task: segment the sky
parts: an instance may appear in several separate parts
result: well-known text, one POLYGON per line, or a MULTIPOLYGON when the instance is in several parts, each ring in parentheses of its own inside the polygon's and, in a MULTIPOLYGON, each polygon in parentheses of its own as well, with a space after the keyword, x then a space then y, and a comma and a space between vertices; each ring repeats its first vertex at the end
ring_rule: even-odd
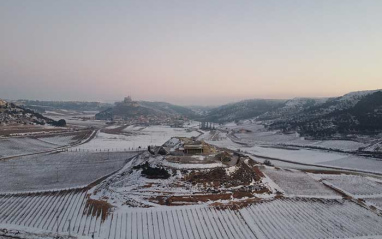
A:
POLYGON ((349 92, 382 88, 382 0, 330 0, 308 1, 287 0, 273 1, 243 0, 236 1, 228 0, 158 1, 142 0, 136 1, 58 0, 54 1, 48 0, 27 1, 19 0, 0 0, 0 99, 17 99, 107 101, 121 100, 125 96, 130 95, 137 100, 163 101, 183 105, 216 105, 251 98, 269 98, 282 99, 298 97, 326 97, 343 95, 349 92))

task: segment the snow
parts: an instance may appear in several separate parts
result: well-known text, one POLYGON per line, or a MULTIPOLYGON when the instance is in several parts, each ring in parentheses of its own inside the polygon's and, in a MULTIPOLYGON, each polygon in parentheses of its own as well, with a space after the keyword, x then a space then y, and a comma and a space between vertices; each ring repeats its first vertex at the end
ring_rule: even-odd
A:
POLYGON ((142 149, 146 149, 149 145, 162 145, 172 137, 188 137, 197 136, 200 134, 195 131, 187 132, 186 129, 180 128, 172 128, 168 126, 156 126, 142 127, 128 126, 123 130, 124 134, 109 134, 101 132, 97 132, 96 137, 88 143, 75 147, 75 149, 90 150, 124 150, 141 147, 142 149))
POLYGON ((327 200, 319 201, 300 199, 287 199, 261 203, 238 210, 222 209, 218 210, 210 207, 192 206, 139 209, 130 209, 126 211, 114 211, 113 219, 102 224, 100 238, 122 238, 122 232, 138 239, 140 234, 146 233, 154 238, 153 234, 158 235, 162 238, 183 238, 310 238, 346 238, 369 235, 381 235, 382 219, 375 214, 351 202, 339 200, 327 200), (143 228, 148 228, 147 232, 143 228))
POLYGON ((105 127, 106 125, 105 121, 99 120, 95 120, 93 119, 97 111, 90 111, 80 112, 76 111, 60 110, 60 112, 55 111, 55 112, 50 111, 43 114, 43 115, 52 119, 57 120, 63 119, 66 121, 67 125, 73 125, 79 127, 105 127), (88 118, 86 120, 82 119, 84 118, 88 118))
POLYGON ((342 153, 328 152, 316 150, 299 149, 299 150, 276 149, 272 148, 256 147, 257 146, 249 148, 241 148, 244 150, 254 155, 269 157, 284 160, 291 162, 322 166, 332 167, 340 169, 344 169, 357 170, 365 172, 369 172, 382 173, 382 160, 372 158, 368 158, 359 156, 351 156, 342 153))
POLYGON ((382 143, 377 143, 375 144, 374 144, 366 148, 365 151, 374 152, 382 152, 382 143))
POLYGON ((366 147, 369 145, 367 143, 354 141, 350 140, 307 140, 301 137, 297 133, 291 134, 285 134, 278 131, 270 131, 265 128, 264 125, 259 124, 259 122, 246 121, 245 123, 238 125, 225 126, 221 126, 220 129, 225 130, 229 130, 230 134, 229 136, 235 139, 235 141, 251 146, 266 145, 270 146, 275 145, 285 145, 303 147, 317 147, 325 149, 332 149, 344 151, 355 151, 362 147, 366 147))
POLYGON ((233 166, 226 168, 226 171, 227 175, 230 175, 236 172, 238 168, 237 166, 233 166))
MULTIPOLYGON (((128 200, 135 200, 138 204, 143 202, 142 198, 156 195, 154 190, 179 195, 192 192, 194 188, 181 187, 177 188, 170 186, 180 174, 180 169, 168 179, 149 179, 140 177, 140 170, 130 171, 131 167, 141 163, 146 159, 158 166, 162 165, 182 169, 225 167, 222 163, 202 164, 180 164, 167 162, 160 156, 153 158, 137 157, 129 161, 135 152, 113 152, 140 146, 144 148, 151 144, 160 145, 166 142, 171 145, 177 144, 177 140, 170 137, 183 137, 198 136, 199 132, 160 126, 140 127, 128 126, 121 135, 98 132, 95 138, 86 144, 72 148, 72 152, 26 156, 11 160, 0 161, 0 193, 0 223, 0 236, 3 228, 19 230, 23 236, 33 233, 33 237, 52 237, 57 227, 60 235, 68 235, 68 220, 71 219, 71 234, 83 238, 89 238, 94 231, 95 237, 102 239, 143 238, 229 238, 347 238, 359 237, 374 238, 382 236, 382 217, 348 200, 341 200, 337 194, 321 183, 320 179, 358 198, 363 198, 369 204, 381 207, 382 185, 380 180, 351 175, 313 175, 294 170, 287 170, 265 167, 262 183, 285 194, 286 199, 265 200, 236 210, 212 207, 202 203, 195 206, 185 206, 169 207, 146 203, 145 206, 158 206, 154 208, 133 208, 127 205, 128 200), (109 202, 115 202, 105 221, 86 203, 90 192, 96 200, 108 195, 109 202), (117 172, 89 191, 82 189, 62 191, 56 190, 83 187, 96 179, 117 171, 117 172), (158 183, 157 187, 146 188, 141 187, 148 183, 158 183), (45 191, 44 193, 14 194, 31 191, 45 191), (93 152, 100 149, 112 152, 93 152), (58 225, 55 216, 59 214, 58 225)), ((361 168, 369 170, 381 170, 377 160, 343 154, 303 149, 286 149, 263 147, 256 145, 249 147, 235 143, 224 132, 219 131, 200 137, 213 144, 258 155, 283 159, 288 161, 319 165, 333 165, 337 167, 361 168)), ((59 145, 71 140, 63 137, 50 137, 39 140, 41 145, 59 145)), ((236 166, 224 168, 230 175, 237 170, 236 166)), ((265 137, 276 138, 278 134, 268 135, 264 133, 265 137)), ((347 146, 346 142, 334 142, 340 144, 347 146)), ((192 157, 202 159, 201 155, 192 157)), ((8 141, 8 148, 12 145, 8 141)))
MULTIPOLYGON (((337 171, 340 169, 334 169, 326 168, 315 166, 305 165, 293 163, 286 162, 282 161, 274 160, 269 160, 272 164, 273 166, 286 169, 308 170, 320 170, 333 171, 337 171)), ((262 163, 266 160, 264 159, 249 155, 249 157, 256 161, 257 162, 262 162, 262 163)))
POLYGON ((83 186, 88 184, 99 178, 109 174, 119 169, 125 164, 128 159, 137 154, 133 152, 100 152, 96 153, 86 152, 63 152, 59 153, 25 156, 14 159, 0 161, 0 192, 18 192, 35 191, 70 188, 83 186))
POLYGON ((320 104, 324 103, 329 99, 327 98, 313 98, 315 99, 309 98, 301 98, 297 97, 290 100, 286 101, 285 106, 282 108, 295 108, 300 107, 304 105, 309 101, 313 100, 317 103, 314 104, 320 104))
POLYGON ((309 144, 312 146, 313 146, 330 149, 337 149, 345 151, 354 151, 362 147, 366 147, 368 144, 363 143, 349 140, 326 140, 324 141, 318 141, 320 142, 309 144))
POLYGON ((332 186, 355 198, 365 198, 378 197, 382 197, 382 183, 375 180, 371 180, 367 177, 360 176, 354 175, 348 175, 340 174, 342 175, 323 174, 319 174, 314 177, 320 177, 324 183, 332 186))
POLYGON ((48 142, 46 142, 36 139, 25 137, 16 137, 12 138, 0 139, 0 158, 8 157, 12 156, 23 155, 32 153, 36 153, 38 152, 51 150, 58 147, 58 146, 48 142))
MULTIPOLYGON (((295 171, 277 170, 268 166, 264 171, 267 177, 262 181, 273 188, 280 187, 289 196, 294 196, 282 199, 266 200, 235 210, 228 208, 217 208, 203 204, 191 206, 182 206, 172 207, 162 206, 151 208, 134 208, 124 205, 129 197, 138 199, 137 193, 146 192, 145 196, 154 195, 147 191, 138 191, 138 186, 144 183, 161 181, 162 185, 171 184, 172 180, 144 179, 138 177, 134 180, 141 172, 136 171, 124 177, 123 176, 133 165, 140 164, 145 157, 141 157, 128 162, 123 168, 94 188, 89 191, 84 190, 52 191, 43 193, 23 194, 0 194, 0 234, 3 228, 18 230, 23 235, 33 233, 41 236, 52 237, 57 229, 60 235, 68 235, 69 219, 71 223, 70 231, 72 235, 83 238, 89 238, 95 231, 95 238, 106 239, 141 238, 157 238, 158 234, 162 238, 271 238, 349 238, 365 236, 372 237, 382 236, 382 218, 373 212, 350 201, 339 199, 327 199, 335 196, 320 183, 305 173, 295 171), (115 202, 105 221, 101 220, 100 213, 87 205, 88 193, 94 195, 94 189, 102 189, 105 184, 113 194, 103 194, 102 190, 97 192, 96 197, 108 195, 110 200, 115 202), (297 197, 295 195, 312 197, 315 199, 297 197)), ((74 167, 67 166, 78 162, 85 162, 86 167, 91 169, 93 175, 97 171, 95 166, 98 158, 103 161, 106 153, 67 152, 55 155, 60 163, 67 163, 65 171, 72 172, 74 167), (86 154, 82 157, 77 157, 76 154, 86 154), (89 167, 88 160, 93 166, 89 167)), ((37 158, 32 157, 19 163, 29 168, 37 158)), ((65 175, 65 179, 69 180, 80 172, 76 171, 72 174, 65 175)), ((372 198, 365 201, 375 204, 379 203, 379 199, 372 198)), ((0 176, 5 172, 9 173, 8 177, 14 174, 19 175, 9 170, 0 171, 0 176)), ((121 157, 122 153, 112 153, 116 155, 108 161, 121 157)), ((159 164, 164 162, 159 155, 155 160, 159 164)), ((236 170, 234 166, 226 169, 231 173, 236 170)), ((53 157, 43 162, 49 166, 53 157)), ((366 179, 375 184, 379 183, 379 179, 373 180, 366 179)), ((168 192, 168 188, 161 186, 160 190, 168 192)), ((327 175, 319 175, 319 179, 327 175)), ((82 167, 79 163, 75 167, 82 167)), ((44 172, 35 172, 37 175, 44 172)))
POLYGON ((346 94, 339 99, 342 101, 346 101, 353 100, 357 101, 361 98, 365 96, 369 95, 382 90, 368 90, 364 91, 359 91, 351 92, 347 94, 346 94))
POLYGON ((49 115, 63 116, 66 115, 66 114, 54 111, 46 110, 44 114, 49 115))
POLYGON ((115 129, 123 126, 124 125, 113 124, 115 125, 110 125, 104 128, 107 129, 115 129))
POLYGON ((76 137, 72 135, 70 136, 61 136, 45 137, 39 138, 39 140, 45 142, 59 146, 63 146, 68 145, 77 141, 72 138, 76 137))
POLYGON ((314 179, 307 174, 303 172, 295 170, 296 171, 291 171, 287 170, 270 168, 271 167, 267 167, 263 171, 267 176, 271 178, 273 182, 277 184, 287 196, 311 197, 322 198, 341 198, 341 196, 336 193, 332 190, 327 187, 323 184, 314 179))
MULTIPOLYGON (((286 135, 278 132, 276 131, 266 131, 265 129, 261 129, 263 130, 247 133, 235 133, 234 135, 237 139, 239 141, 246 144, 251 145, 257 145, 261 144, 272 145, 284 144, 297 145, 302 146, 309 145, 316 142, 317 141, 307 141, 300 137, 295 134, 290 134, 286 135)), ((251 128, 245 127, 242 128, 244 129, 253 130, 251 126, 251 128)), ((263 126, 258 126, 261 127, 263 126)))
POLYGON ((346 169, 360 170, 365 172, 369 172, 382 173, 382 160, 380 159, 371 158, 356 156, 348 156, 339 159, 320 163, 318 164, 322 165, 329 166, 346 169))
MULTIPOLYGON (((240 210, 246 222, 250 225, 252 229, 265 238, 347 238, 364 235, 374 235, 379 233, 377 228, 372 228, 370 224, 365 224, 365 220, 373 220, 364 214, 367 210, 347 201, 314 201, 300 199, 298 200, 290 200, 277 200, 267 203, 257 204, 240 210)), ((379 220, 377 215, 373 214, 373 218, 379 220)), ((381 225, 374 224, 379 228, 381 225)))
POLYGON ((180 140, 177 138, 171 138, 171 139, 167 141, 164 145, 164 146, 169 147, 173 147, 180 143, 180 140))
POLYGON ((287 160, 288 161, 301 163, 312 164, 318 164, 346 157, 342 154, 326 152, 316 150, 298 149, 286 149, 272 148, 255 146, 245 150, 252 154, 287 160))
POLYGON ((190 128, 199 128, 200 121, 199 123, 199 121, 195 121, 191 120, 183 125, 185 126, 183 127, 190 128))
POLYGON ((225 127, 234 127, 238 125, 234 122, 227 122, 229 123, 225 123, 224 126, 225 127))
POLYGON ((367 147, 369 144, 348 140, 306 140, 302 137, 295 134, 290 134, 286 135, 275 131, 259 131, 261 132, 249 133, 235 133, 234 136, 237 137, 238 141, 251 145, 286 145, 302 147, 316 147, 326 149, 330 149, 339 150, 347 152, 355 151, 362 147, 367 147))
POLYGON ((271 161, 280 166, 290 163, 297 163, 306 164, 306 166, 300 165, 301 166, 296 165, 296 168, 307 168, 314 167, 315 165, 319 166, 336 168, 341 169, 356 170, 364 172, 378 173, 382 173, 382 161, 374 158, 369 158, 360 156, 350 155, 346 153, 331 152, 322 150, 287 148, 281 148, 277 146, 247 146, 233 142, 231 138, 226 135, 228 134, 219 133, 223 136, 218 140, 206 140, 207 143, 221 147, 227 148, 233 150, 239 150, 254 157, 269 157, 275 159, 271 161), (277 161, 277 159, 286 161, 285 162, 277 161))
POLYGON ((382 211, 382 197, 378 197, 380 198, 365 198, 365 201, 370 205, 372 205, 378 208, 382 211))

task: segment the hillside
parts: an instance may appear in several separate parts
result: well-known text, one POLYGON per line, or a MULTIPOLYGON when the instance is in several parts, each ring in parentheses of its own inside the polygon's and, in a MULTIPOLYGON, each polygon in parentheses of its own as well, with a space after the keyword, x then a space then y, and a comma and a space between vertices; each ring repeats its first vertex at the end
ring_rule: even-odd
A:
POLYGON ((127 98, 124 101, 115 103, 114 106, 96 114, 96 119, 101 120, 135 120, 139 118, 142 122, 156 122, 164 120, 171 118, 172 119, 187 117, 188 118, 193 118, 195 114, 192 110, 185 107, 174 105, 168 103, 162 102, 134 101, 127 98))
POLYGON ((280 130, 285 133, 297 132, 304 136, 316 138, 323 138, 337 136, 342 137, 348 135, 374 135, 382 132, 382 90, 373 90, 367 91, 352 92, 339 97, 329 98, 296 98, 288 100, 247 100, 217 107, 205 112, 201 120, 222 123, 251 119, 260 122, 266 126, 269 130, 280 130))
POLYGON ((142 106, 158 111, 169 114, 176 114, 185 116, 189 118, 193 118, 197 116, 193 110, 186 107, 179 106, 164 102, 155 102, 143 101, 139 101, 139 104, 142 106))
MULTIPOLYGON (((267 123, 270 129, 280 129, 284 131, 297 131, 303 135, 317 137, 325 137, 332 136, 336 134, 376 134, 382 132, 382 91, 366 91, 362 92, 355 92, 347 94, 341 97, 332 98, 311 104, 306 104, 295 111, 292 111, 288 114, 279 114, 278 117, 269 118, 267 123)), ((278 115, 274 112, 269 112, 258 118, 265 119, 265 115, 278 115)))
POLYGON ((52 119, 46 117, 29 109, 26 109, 20 106, 15 105, 14 103, 10 103, 0 99, 0 125, 31 125, 35 124, 38 125, 42 125, 49 124, 55 126, 65 126, 66 124, 65 120, 56 121, 52 119))
POLYGON ((24 107, 35 111, 40 113, 44 113, 47 111, 61 110, 84 111, 102 111, 112 106, 111 104, 96 102, 71 101, 49 101, 29 100, 19 100, 15 102, 13 102, 24 107))
POLYGON ((293 116, 294 115, 301 112, 306 109, 310 107, 316 106, 326 102, 327 99, 323 99, 303 98, 296 98, 289 100, 285 101, 282 107, 269 111, 268 111, 261 115, 256 118, 259 120, 268 120, 277 119, 281 117, 293 116))
POLYGON ((276 110, 285 105, 285 100, 274 100, 256 99, 251 100, 247 100, 235 103, 224 105, 210 110, 203 120, 208 121, 214 122, 221 123, 246 119, 253 118, 261 115, 271 111, 276 110))

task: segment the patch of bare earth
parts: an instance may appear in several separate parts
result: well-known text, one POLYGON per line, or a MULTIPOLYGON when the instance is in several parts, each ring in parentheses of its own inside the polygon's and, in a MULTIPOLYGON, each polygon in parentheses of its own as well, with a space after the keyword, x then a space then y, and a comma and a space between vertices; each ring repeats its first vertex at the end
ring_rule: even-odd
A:
POLYGON ((111 209, 113 206, 107 202, 105 201, 92 199, 88 198, 85 208, 84 213, 88 214, 86 215, 91 215, 97 217, 97 218, 101 216, 102 221, 106 221, 105 220, 109 214, 111 209))
POLYGON ((224 168, 216 168, 209 170, 192 170, 189 174, 185 175, 184 179, 194 185, 199 184, 215 187, 216 188, 223 187, 227 188, 241 186, 246 186, 250 185, 254 181, 258 181, 261 179, 261 175, 263 175, 260 170, 256 169, 242 160, 239 160, 236 171, 229 175, 224 168))
POLYGON ((18 126, 0 126, 0 136, 9 136, 13 134, 17 134, 36 133, 51 132, 55 132, 59 133, 60 132, 64 132, 68 130, 67 128, 44 128, 40 126, 28 126, 20 125, 18 126))

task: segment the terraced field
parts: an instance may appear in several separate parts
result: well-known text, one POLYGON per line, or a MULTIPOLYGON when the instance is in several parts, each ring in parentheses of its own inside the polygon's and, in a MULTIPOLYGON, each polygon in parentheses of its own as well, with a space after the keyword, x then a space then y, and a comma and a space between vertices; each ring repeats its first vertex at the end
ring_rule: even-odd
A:
POLYGON ((5 158, 24 155, 33 154, 50 151, 52 151, 61 147, 79 143, 89 138, 92 132, 88 130, 86 131, 80 131, 71 133, 59 134, 45 134, 35 135, 20 137, 14 137, 0 138, 0 159, 5 158))
POLYGON ((368 203, 369 203, 378 208, 381 210, 382 210, 382 197, 378 197, 380 198, 367 198, 364 200, 368 203))
POLYGON ((271 202, 258 204, 239 210, 244 219, 255 233, 257 238, 331 238, 350 238, 358 236, 365 236, 382 235, 382 217, 379 216, 349 201, 316 199, 311 200, 307 199, 288 199, 284 200, 276 200, 271 202))
POLYGON ((330 185, 356 198, 382 197, 382 181, 372 180, 362 176, 348 175, 328 175, 322 174, 320 176, 326 184, 330 185))
POLYGON ((280 169, 275 169, 268 167, 263 172, 269 177, 284 191, 287 196, 298 196, 321 197, 326 197, 336 198, 341 197, 337 193, 326 186, 320 182, 311 177, 307 174, 303 172, 299 171, 292 171, 280 169))
POLYGON ((45 142, 40 140, 24 137, 26 138, 12 138, 0 139, 0 158, 10 157, 13 156, 29 154, 38 152, 51 150, 58 147, 58 146, 49 142, 45 142))
POLYGON ((5 195, 0 200, 0 219, 1 223, 6 224, 17 225, 25 227, 36 228, 49 231, 55 231, 58 222, 58 225, 61 231, 65 231, 64 228, 67 229, 68 219, 72 219, 74 223, 73 225, 76 225, 76 220, 81 221, 84 215, 84 208, 86 197, 86 191, 80 191, 57 192, 52 192, 40 194, 20 195, 5 195), (57 216, 59 217, 57 221, 57 216))
POLYGON ((71 191, 24 195, 2 195, 0 199, 0 228, 8 228, 33 232, 42 232, 54 234, 58 228, 59 235, 67 235, 70 229, 71 235, 90 236, 94 233, 95 238, 119 239, 126 238, 152 238, 156 239, 181 238, 193 239, 198 238, 270 238, 350 238, 360 236, 382 236, 382 217, 354 203, 344 200, 317 200, 299 198, 268 201, 236 210, 201 206, 141 208, 118 210, 112 212, 106 217, 106 212, 88 201, 85 190, 73 190, 71 191))

